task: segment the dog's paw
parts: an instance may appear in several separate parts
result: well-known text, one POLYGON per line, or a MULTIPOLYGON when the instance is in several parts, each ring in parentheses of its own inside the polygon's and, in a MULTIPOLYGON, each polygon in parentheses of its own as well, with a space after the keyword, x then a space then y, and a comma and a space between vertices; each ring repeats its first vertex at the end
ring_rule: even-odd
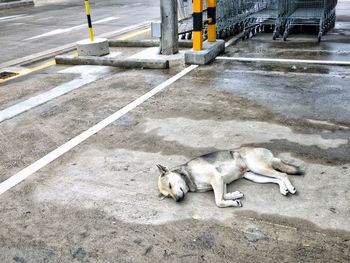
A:
POLYGON ((288 189, 286 188, 281 188, 280 191, 281 194, 285 196, 289 193, 288 189))
POLYGON ((236 192, 227 193, 224 195, 224 199, 229 200, 233 200, 241 198, 244 196, 243 193, 242 193, 238 191, 234 191, 236 192))
POLYGON ((234 200, 235 204, 236 202, 236 207, 242 207, 242 202, 239 200, 234 200))
POLYGON ((293 187, 292 188, 288 190, 291 194, 295 194, 297 190, 295 189, 297 188, 293 187))

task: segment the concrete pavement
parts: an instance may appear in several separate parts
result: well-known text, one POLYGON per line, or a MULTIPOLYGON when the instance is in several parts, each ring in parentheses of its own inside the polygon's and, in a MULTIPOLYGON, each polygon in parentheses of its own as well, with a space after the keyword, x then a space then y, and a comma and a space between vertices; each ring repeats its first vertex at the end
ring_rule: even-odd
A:
MULTIPOLYGON (((196 68, 108 126, 30 176, 25 180, 0 196, 1 221, 0 236, 0 262, 186 262, 348 262, 350 258, 350 191, 350 146, 349 91, 350 68, 325 65, 283 65, 276 63, 241 63, 217 60, 213 64, 196 68), (290 177, 298 192, 295 196, 282 197, 275 185, 261 185, 242 180, 232 184, 229 189, 244 192, 243 208, 220 209, 215 206, 213 193, 191 193, 179 204, 168 198, 160 202, 156 185, 158 173, 156 164, 175 166, 201 154, 214 150, 238 147, 245 145, 266 147, 285 160, 303 165, 307 175, 290 177)), ((90 68, 93 73, 103 72, 103 77, 0 123, 0 182, 6 180, 65 143, 182 71, 187 67, 179 55, 167 70, 129 70, 104 67, 90 68)), ((350 49, 348 39, 349 29, 341 25, 349 19, 345 10, 333 32, 319 45, 310 36, 300 36, 285 43, 281 41, 273 42, 270 35, 261 34, 247 42, 242 42, 228 48, 224 56, 268 57, 276 54, 283 58, 345 59, 350 49)), ((86 67, 53 66, 32 74, 6 82, 0 88, 0 105, 2 110, 47 91, 74 81, 84 82, 86 67)), ((135 56, 146 51, 141 48, 114 48, 112 52, 121 52, 120 57, 135 56)))

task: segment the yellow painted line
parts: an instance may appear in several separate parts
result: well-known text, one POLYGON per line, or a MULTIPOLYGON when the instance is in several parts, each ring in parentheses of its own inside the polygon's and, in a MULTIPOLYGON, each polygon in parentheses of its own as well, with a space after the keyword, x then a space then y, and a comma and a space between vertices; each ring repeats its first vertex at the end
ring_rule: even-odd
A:
POLYGON ((118 40, 125 40, 141 35, 150 31, 151 29, 148 28, 148 29, 141 30, 133 33, 126 34, 125 36, 118 38, 118 40))
MULTIPOLYGON (((12 77, 2 80, 0 80, 0 84, 5 82, 19 77, 22 76, 47 68, 56 64, 55 61, 56 60, 51 60, 47 62, 32 68, 24 69, 13 73, 15 73, 19 74, 12 77)), ((75 52, 70 55, 74 56, 78 56, 78 54, 79 53, 75 52)))
POLYGON ((36 71, 49 67, 56 64, 54 59, 45 63, 35 67, 21 70, 15 73, 19 74, 12 77, 2 80, 0 80, 0 84, 13 79, 17 78, 21 76, 23 76, 36 71))
POLYGON ((21 74, 27 74, 43 69, 51 66, 56 64, 55 61, 56 60, 51 60, 47 62, 38 66, 32 68, 26 69, 22 71, 18 72, 21 74))

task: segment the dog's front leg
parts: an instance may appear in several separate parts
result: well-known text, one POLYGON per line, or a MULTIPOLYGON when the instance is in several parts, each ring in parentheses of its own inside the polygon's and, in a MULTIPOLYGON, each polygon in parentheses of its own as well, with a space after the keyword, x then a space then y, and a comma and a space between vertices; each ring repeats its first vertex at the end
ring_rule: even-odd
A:
POLYGON ((222 177, 220 174, 218 174, 213 177, 211 184, 214 192, 215 200, 216 205, 221 208, 226 207, 241 207, 242 205, 242 203, 238 200, 225 200, 224 195, 225 194, 224 191, 226 192, 226 184, 224 184, 222 177))
POLYGON ((227 184, 224 183, 224 187, 223 198, 226 200, 233 200, 241 198, 245 195, 239 191, 236 191, 228 193, 227 192, 227 184))

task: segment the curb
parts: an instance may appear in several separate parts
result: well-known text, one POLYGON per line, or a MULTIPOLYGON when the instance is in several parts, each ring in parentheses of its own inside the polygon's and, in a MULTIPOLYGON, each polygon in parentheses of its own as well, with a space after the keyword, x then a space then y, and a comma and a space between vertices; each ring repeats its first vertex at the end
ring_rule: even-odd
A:
POLYGON ((34 6, 34 1, 32 0, 20 0, 18 1, 13 1, 4 3, 0 3, 0 10, 8 9, 13 8, 28 6, 34 6))
POLYGON ((234 36, 225 43, 225 48, 226 48, 232 45, 236 45, 243 37, 244 35, 243 31, 242 33, 240 33, 234 36))
POLYGON ((215 42, 211 42, 205 41, 203 44, 203 50, 198 51, 190 50, 186 52, 185 53, 185 63, 188 64, 204 65, 208 64, 214 60, 219 54, 224 52, 225 48, 225 41, 220 39, 219 39, 215 42))
MULTIPOLYGON (((151 39, 147 39, 145 40, 109 40, 109 46, 112 47, 157 47, 160 45, 160 41, 158 40, 151 39)), ((179 41, 178 43, 180 48, 192 48, 192 41, 179 41)))
POLYGON ((169 61, 162 59, 133 59, 129 58, 123 59, 110 58, 90 56, 74 56, 63 55, 55 57, 56 64, 77 65, 97 65, 110 66, 124 68, 133 68, 156 69, 165 69, 169 68, 169 61))

